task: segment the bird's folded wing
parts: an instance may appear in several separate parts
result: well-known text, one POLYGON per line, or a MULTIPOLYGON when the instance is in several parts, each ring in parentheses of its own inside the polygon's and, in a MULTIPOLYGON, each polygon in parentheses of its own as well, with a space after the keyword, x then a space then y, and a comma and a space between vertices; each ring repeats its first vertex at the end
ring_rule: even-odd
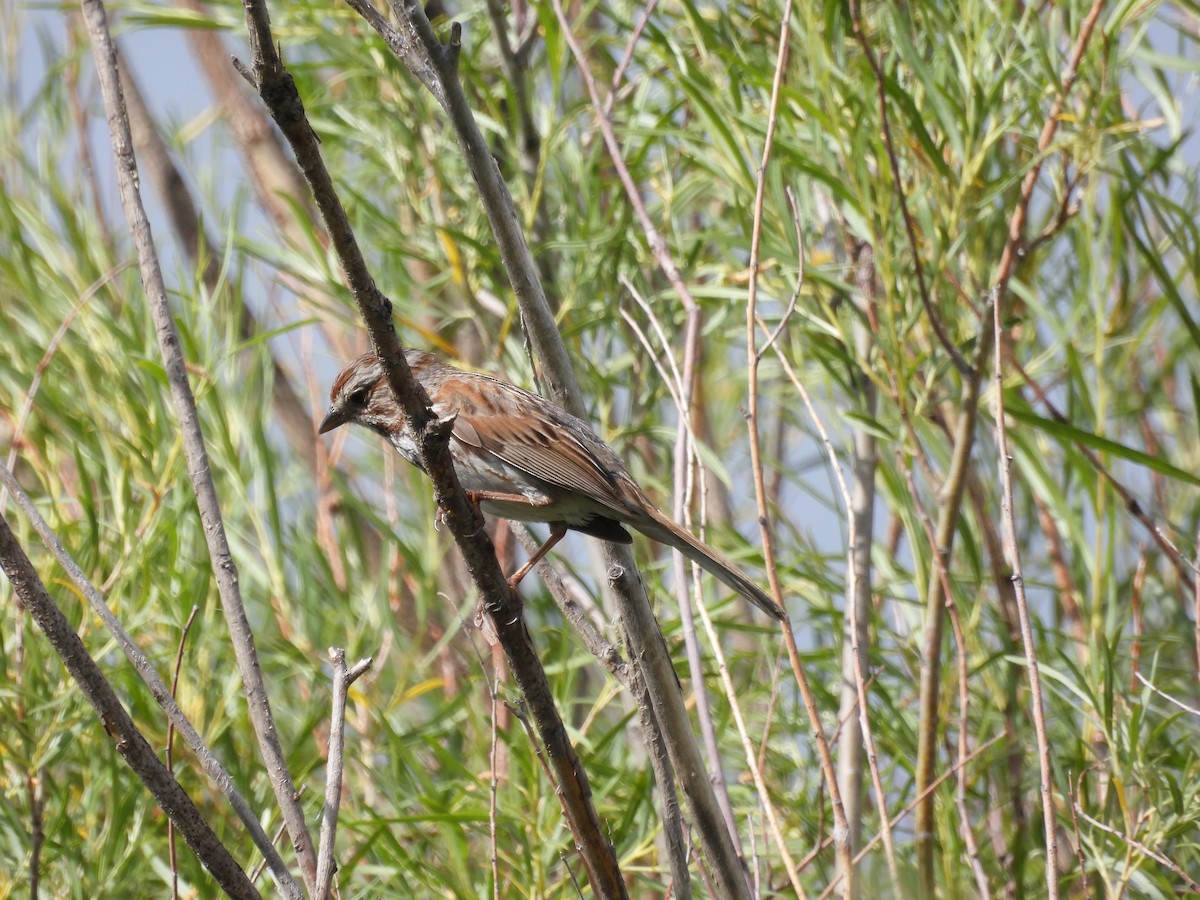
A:
POLYGON ((440 417, 457 414, 451 435, 464 444, 489 451, 504 462, 553 486, 583 494, 619 513, 630 514, 632 505, 624 495, 621 470, 611 472, 605 469, 597 457, 611 456, 614 463, 620 465, 609 449, 596 438, 582 437, 576 433, 584 425, 564 419, 567 414, 535 395, 520 390, 521 405, 531 404, 538 414, 529 416, 503 414, 470 402, 471 391, 464 391, 456 396, 453 404, 434 404, 434 412, 440 417), (595 442, 602 450, 584 445, 585 439, 589 445, 595 442))

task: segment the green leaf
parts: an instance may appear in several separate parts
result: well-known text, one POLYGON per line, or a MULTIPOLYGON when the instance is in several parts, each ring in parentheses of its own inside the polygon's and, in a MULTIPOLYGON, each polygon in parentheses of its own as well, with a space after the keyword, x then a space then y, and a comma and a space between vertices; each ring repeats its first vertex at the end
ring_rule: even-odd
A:
POLYGON ((1006 406, 1006 412, 1015 419, 1063 441, 1077 443, 1147 467, 1159 474, 1200 487, 1200 476, 1185 471, 1163 460, 1143 452, 1068 424, 1045 418, 1015 406, 1006 406))

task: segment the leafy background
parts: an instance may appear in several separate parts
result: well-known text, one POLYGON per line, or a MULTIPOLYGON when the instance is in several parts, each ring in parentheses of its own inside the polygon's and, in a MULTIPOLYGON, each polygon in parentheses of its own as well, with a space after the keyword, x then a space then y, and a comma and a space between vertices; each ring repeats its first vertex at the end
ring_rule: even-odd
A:
MULTIPOLYGON (((241 132, 232 88, 197 62, 214 39, 245 57, 240 5, 112 5, 131 72, 196 203, 206 236, 196 257, 145 178, 210 454, 284 744, 315 824, 323 786, 331 643, 377 661, 352 692, 338 875, 343 896, 475 896, 491 890, 489 795, 495 773, 501 896, 575 896, 571 839, 520 719, 503 703, 519 703, 494 650, 469 626, 475 601, 434 517, 427 482, 366 436, 313 436, 332 374, 364 344, 341 274, 303 195, 286 195, 286 165, 263 162, 241 132)), ((1146 687, 1134 671, 1194 709, 1198 699, 1194 569, 1173 564, 1112 485, 1118 481, 1193 564, 1200 521, 1200 461, 1195 6, 1121 3, 1105 7, 1034 192, 1025 253, 1005 304, 1005 396, 1016 486, 1014 515, 1044 680, 1064 893, 1174 897, 1183 880, 1148 849, 1200 879, 1198 717, 1146 687), (1037 382, 1065 419, 1058 423, 1028 381, 1037 382)), ((968 2, 865 6, 860 22, 884 74, 888 123, 916 241, 907 236, 880 119, 878 85, 843 3, 796 6, 765 194, 759 312, 774 326, 800 288, 779 344, 848 474, 855 431, 878 437, 868 707, 890 817, 913 802, 926 587, 938 575, 927 520, 937 517, 961 408, 962 378, 931 322, 968 358, 990 320, 981 319, 1020 189, 1087 5, 968 2), (870 247, 873 278, 857 279, 862 247, 870 247), (920 302, 918 260, 935 316, 920 302)), ((259 764, 213 583, 150 319, 116 198, 91 60, 74 8, 7 3, 0 126, 0 447, 62 540, 164 673, 194 605, 179 686, 181 703, 274 829, 269 783, 259 764)), ((527 69, 510 79, 486 6, 448 10, 465 30, 462 76, 517 203, 599 428, 653 495, 670 508, 676 411, 654 359, 680 354, 684 311, 658 270, 609 157, 552 5, 519 3, 503 11, 510 47, 529 34, 527 69)), ((697 402, 710 540, 762 572, 745 422, 748 253, 783 3, 697 5, 673 0, 652 7, 611 110, 625 162, 705 315, 697 402)), ((439 108, 347 7, 300 0, 272 7, 273 24, 365 250, 409 341, 533 385, 515 306, 470 177, 439 108)), ((955 767, 960 733, 976 757, 935 791, 936 889, 942 896, 1040 896, 1046 879, 1031 704, 1001 546, 994 379, 988 378, 948 577, 962 634, 943 640, 938 772, 955 767)), ((39 816, 41 891, 52 896, 161 895, 169 878, 165 820, 128 771, 4 583, 0 656, 0 895, 28 893, 39 816)), ((780 573, 828 733, 839 721, 847 517, 811 416, 778 357, 762 358, 760 426, 780 573)), ((643 897, 667 890, 654 793, 628 700, 586 653, 533 578, 524 585, 528 619, 624 870, 643 897)), ((809 731, 773 632, 705 579, 738 702, 749 721, 793 858, 806 861, 832 825, 809 731)), ((638 545, 686 690, 706 684, 741 837, 762 895, 790 893, 710 652, 701 673, 688 670, 666 555, 638 545)), ((166 745, 161 714, 9 502, 2 510, 154 745, 166 745)), ((646 8, 607 0, 567 10, 599 83, 609 83, 646 8)), ((917 839, 909 815, 896 832, 900 881, 891 880, 878 846, 863 859, 862 895, 917 894, 917 839)), ((197 769, 176 753, 175 771, 238 858, 253 866, 251 844, 197 769)), ((576 536, 554 558, 606 609, 588 541, 576 536)), ((800 881, 817 895, 835 875, 828 848, 804 863, 800 881)), ((188 891, 212 891, 190 852, 178 861, 188 891)), ((859 822, 866 840, 879 832, 878 800, 867 789, 859 822)))

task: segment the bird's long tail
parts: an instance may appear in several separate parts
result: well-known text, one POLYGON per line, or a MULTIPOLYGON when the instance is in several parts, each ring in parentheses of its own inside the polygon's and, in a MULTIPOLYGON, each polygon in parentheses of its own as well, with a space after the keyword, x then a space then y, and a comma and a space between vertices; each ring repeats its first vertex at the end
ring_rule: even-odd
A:
POLYGON ((786 611, 767 593, 730 561, 657 510, 652 508, 646 511, 649 517, 628 523, 652 539, 676 549, 773 618, 780 621, 786 620, 786 611))

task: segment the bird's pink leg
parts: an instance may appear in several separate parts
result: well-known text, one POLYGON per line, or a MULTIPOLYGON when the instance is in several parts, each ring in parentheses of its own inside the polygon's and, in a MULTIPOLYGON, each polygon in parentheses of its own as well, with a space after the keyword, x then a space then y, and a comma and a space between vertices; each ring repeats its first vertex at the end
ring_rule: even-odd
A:
MULTIPOLYGON (((549 506, 555 501, 549 497, 532 499, 523 494, 492 491, 466 491, 467 498, 479 512, 481 502, 503 502, 526 505, 534 508, 549 506)), ((565 535, 568 529, 565 523, 552 523, 550 536, 524 565, 507 579, 510 588, 515 590, 526 575, 565 535)))
POLYGON ((548 538, 523 566, 507 580, 510 588, 515 590, 521 581, 536 564, 563 538, 567 531, 567 526, 563 523, 554 523, 548 538))

